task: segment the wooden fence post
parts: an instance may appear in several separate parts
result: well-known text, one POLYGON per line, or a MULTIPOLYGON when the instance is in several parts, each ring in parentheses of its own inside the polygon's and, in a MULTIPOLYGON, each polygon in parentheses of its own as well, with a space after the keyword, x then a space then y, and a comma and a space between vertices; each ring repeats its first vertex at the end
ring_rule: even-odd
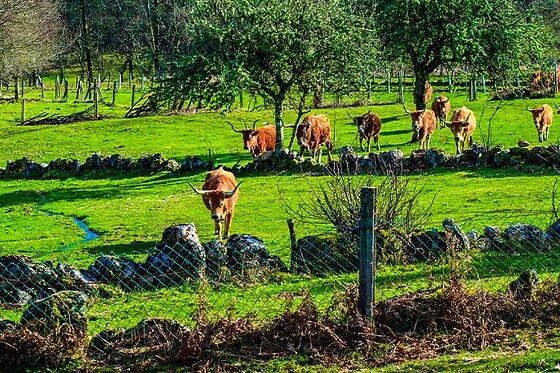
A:
POLYGON ((287 221, 290 236, 291 248, 291 270, 294 274, 297 267, 293 264, 296 262, 294 253, 295 254, 296 253, 297 245, 296 235, 294 222, 290 217, 287 221))
POLYGON ((374 230, 374 218, 376 199, 376 187, 363 187, 361 191, 360 223, 359 225, 360 231, 359 254, 359 288, 358 309, 364 316, 370 319, 373 314, 374 304, 375 270, 376 254, 374 230))
POLYGON ((387 71, 387 76, 386 85, 387 93, 391 93, 391 71, 389 68, 387 71))
POLYGON ((59 100, 60 98, 60 84, 58 80, 58 76, 56 77, 55 78, 55 100, 59 100))
POLYGON ((22 98, 21 103, 21 121, 22 123, 25 122, 26 118, 25 117, 25 98, 22 98))
POLYGON ((131 101, 131 105, 130 108, 132 109, 134 107, 135 101, 135 93, 136 85, 133 84, 132 87, 131 101))
POLYGON ((117 87, 117 81, 114 81, 113 84, 113 89, 112 100, 112 104, 110 105, 114 106, 115 104, 116 95, 117 87))
POLYGON ((62 100, 65 101, 69 100, 68 99, 69 94, 69 90, 68 86, 69 86, 68 80, 65 79, 64 82, 64 92, 62 100))
POLYGON ((93 92, 94 110, 94 118, 97 119, 98 117, 98 86, 97 82, 92 84, 94 84, 93 92))
POLYGON ((403 77, 403 73, 402 69, 399 69, 398 74, 398 86, 399 102, 404 102, 404 96, 403 77))

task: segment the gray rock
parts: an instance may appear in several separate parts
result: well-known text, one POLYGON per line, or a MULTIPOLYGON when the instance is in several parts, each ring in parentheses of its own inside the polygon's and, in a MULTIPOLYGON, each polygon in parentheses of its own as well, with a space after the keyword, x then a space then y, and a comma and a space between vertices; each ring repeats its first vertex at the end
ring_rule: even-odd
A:
POLYGON ((469 241, 470 246, 477 246, 480 236, 480 235, 477 230, 472 230, 468 232, 467 231, 466 235, 469 241))
POLYGON ((28 303, 32 299, 32 295, 27 292, 22 290, 10 283, 0 284, 0 303, 9 307, 16 308, 22 307, 28 303))
POLYGON ((519 140, 521 141, 518 141, 517 145, 519 146, 517 147, 524 148, 530 146, 530 143, 529 142, 524 140, 519 140))
POLYGON ((509 251, 508 246, 503 236, 500 228, 495 226, 488 226, 484 228, 484 236, 485 240, 481 246, 482 249, 486 250, 509 251))
POLYGON ((550 249, 548 240, 540 228, 530 224, 518 223, 512 225, 505 230, 504 236, 511 247, 518 250, 544 252, 550 249))
POLYGON ((71 330, 81 336, 85 337, 87 332, 87 320, 85 312, 87 296, 83 293, 78 291, 62 291, 39 300, 31 302, 28 308, 24 311, 20 322, 21 326, 29 328, 36 331, 44 336, 56 332, 64 325, 68 325, 71 330))
POLYGON ((451 218, 446 218, 442 223, 442 225, 445 230, 446 235, 445 236, 448 248, 454 248, 458 251, 468 250, 470 247, 470 243, 469 239, 458 224, 451 218))
POLYGON ((532 293, 536 290, 537 284, 539 283, 539 279, 537 273, 535 269, 530 269, 522 272, 518 278, 510 283, 508 287, 509 291, 515 296, 519 298, 526 298, 530 297, 532 293))
POLYGON ((413 234, 410 239, 410 243, 406 250, 407 258, 407 262, 430 260, 432 260, 436 258, 448 249, 448 245, 446 239, 446 232, 440 232, 434 229, 435 230, 429 230, 419 234, 413 234))
POLYGON ((161 261, 169 261, 171 269, 173 273, 170 277, 172 283, 181 284, 185 278, 201 279, 203 277, 206 264, 206 254, 204 249, 199 240, 197 232, 194 224, 190 223, 165 228, 162 235, 162 239, 157 245, 158 252, 154 255, 161 261))
POLYGON ((259 273, 263 271, 278 270, 287 271, 287 266, 276 256, 271 256, 262 240, 255 236, 243 234, 235 234, 229 237, 225 245, 227 252, 228 261, 227 266, 233 274, 239 274, 244 275, 250 273, 259 273))

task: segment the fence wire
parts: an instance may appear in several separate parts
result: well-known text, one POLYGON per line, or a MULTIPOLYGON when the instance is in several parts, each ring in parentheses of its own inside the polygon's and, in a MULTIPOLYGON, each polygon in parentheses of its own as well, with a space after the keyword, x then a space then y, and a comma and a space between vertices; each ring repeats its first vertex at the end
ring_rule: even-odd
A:
MULTIPOLYGON (((332 232, 299 238, 287 237, 276 242, 277 252, 271 252, 263 241, 254 236, 235 234, 222 243, 215 241, 200 243, 193 224, 168 228, 158 246, 144 253, 131 256, 102 255, 94 259, 88 268, 79 268, 67 263, 38 262, 24 256, 14 255, 0 257, 0 333, 27 327, 44 336, 65 324, 78 325, 91 339, 91 345, 102 350, 105 342, 127 329, 140 333, 156 320, 166 319, 185 327, 193 327, 200 321, 245 317, 256 323, 263 323, 297 308, 305 300, 311 300, 321 312, 328 309, 340 293, 358 281, 359 253, 359 233, 354 231, 332 232)), ((376 249, 375 295, 376 302, 416 292, 437 289, 454 279, 459 279, 472 288, 499 294, 508 293, 521 297, 530 297, 540 284, 557 282, 560 269, 560 220, 554 220, 552 210, 533 210, 487 213, 458 221, 448 219, 418 232, 406 233, 397 229, 375 229, 376 249)))

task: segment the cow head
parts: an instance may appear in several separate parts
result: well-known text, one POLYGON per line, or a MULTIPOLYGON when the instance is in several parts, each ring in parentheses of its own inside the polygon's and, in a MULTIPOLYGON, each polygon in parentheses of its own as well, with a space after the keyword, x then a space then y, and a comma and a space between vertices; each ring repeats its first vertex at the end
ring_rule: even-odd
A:
POLYGON ((302 146, 303 147, 307 147, 308 145, 308 140, 310 123, 306 118, 302 123, 297 126, 296 131, 296 136, 298 140, 298 145, 302 146))
POLYGON ((357 126, 358 132, 360 136, 364 138, 366 137, 365 130, 369 116, 371 112, 369 109, 368 113, 365 114, 361 116, 353 116, 348 112, 347 111, 348 116, 352 119, 357 126))
POLYGON ((226 200, 234 196, 238 188, 242 182, 239 182, 236 186, 232 191, 222 190, 199 190, 195 188, 192 184, 188 183, 194 191, 198 194, 203 195, 203 197, 208 203, 210 208, 211 214, 211 219, 218 221, 223 221, 228 211, 228 205, 226 204, 226 200))
POLYGON ((410 115, 412 122, 412 128, 414 132, 417 136, 419 136, 420 130, 423 126, 423 118, 426 111, 426 109, 420 110, 416 110, 412 111, 408 110, 404 104, 403 102, 402 104, 405 112, 410 115))
POLYGON ((244 147, 244 149, 249 149, 249 142, 251 133, 255 130, 257 121, 259 120, 255 120, 252 125, 252 129, 249 129, 246 123, 244 123, 245 129, 241 130, 237 130, 232 123, 228 121, 227 123, 231 126, 232 130, 237 133, 241 133, 243 137, 244 147))
POLYGON ((248 135, 248 139, 246 143, 246 149, 249 149, 252 155, 255 157, 258 155, 258 137, 259 133, 257 131, 253 131, 248 135))
POLYGON ((535 109, 530 109, 527 105, 526 110, 532 113, 533 121, 538 130, 540 130, 540 126, 543 121, 543 117, 545 110, 544 106, 541 106, 535 109))
POLYGON ((445 104, 449 102, 449 98, 448 98, 444 96, 440 96, 435 99, 436 104, 436 108, 435 113, 437 117, 437 118, 441 119, 442 118, 446 118, 446 106, 445 104))
POLYGON ((469 120, 471 113, 469 113, 466 119, 467 120, 449 121, 442 120, 445 125, 450 128, 450 129, 453 134, 455 141, 461 142, 465 141, 465 137, 467 133, 466 129, 470 125, 469 120))

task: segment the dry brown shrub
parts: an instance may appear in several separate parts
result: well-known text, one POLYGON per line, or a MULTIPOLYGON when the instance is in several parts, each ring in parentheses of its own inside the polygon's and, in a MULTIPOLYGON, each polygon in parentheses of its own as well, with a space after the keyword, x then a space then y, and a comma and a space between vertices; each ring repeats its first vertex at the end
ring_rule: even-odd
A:
POLYGON ((30 367, 51 368, 55 368, 66 364, 70 361, 83 357, 87 346, 87 337, 84 330, 79 328, 74 328, 67 324, 62 324, 55 330, 44 336, 39 333, 28 328, 13 327, 6 330, 0 334, 0 371, 9 371, 7 372, 19 371, 30 367))

